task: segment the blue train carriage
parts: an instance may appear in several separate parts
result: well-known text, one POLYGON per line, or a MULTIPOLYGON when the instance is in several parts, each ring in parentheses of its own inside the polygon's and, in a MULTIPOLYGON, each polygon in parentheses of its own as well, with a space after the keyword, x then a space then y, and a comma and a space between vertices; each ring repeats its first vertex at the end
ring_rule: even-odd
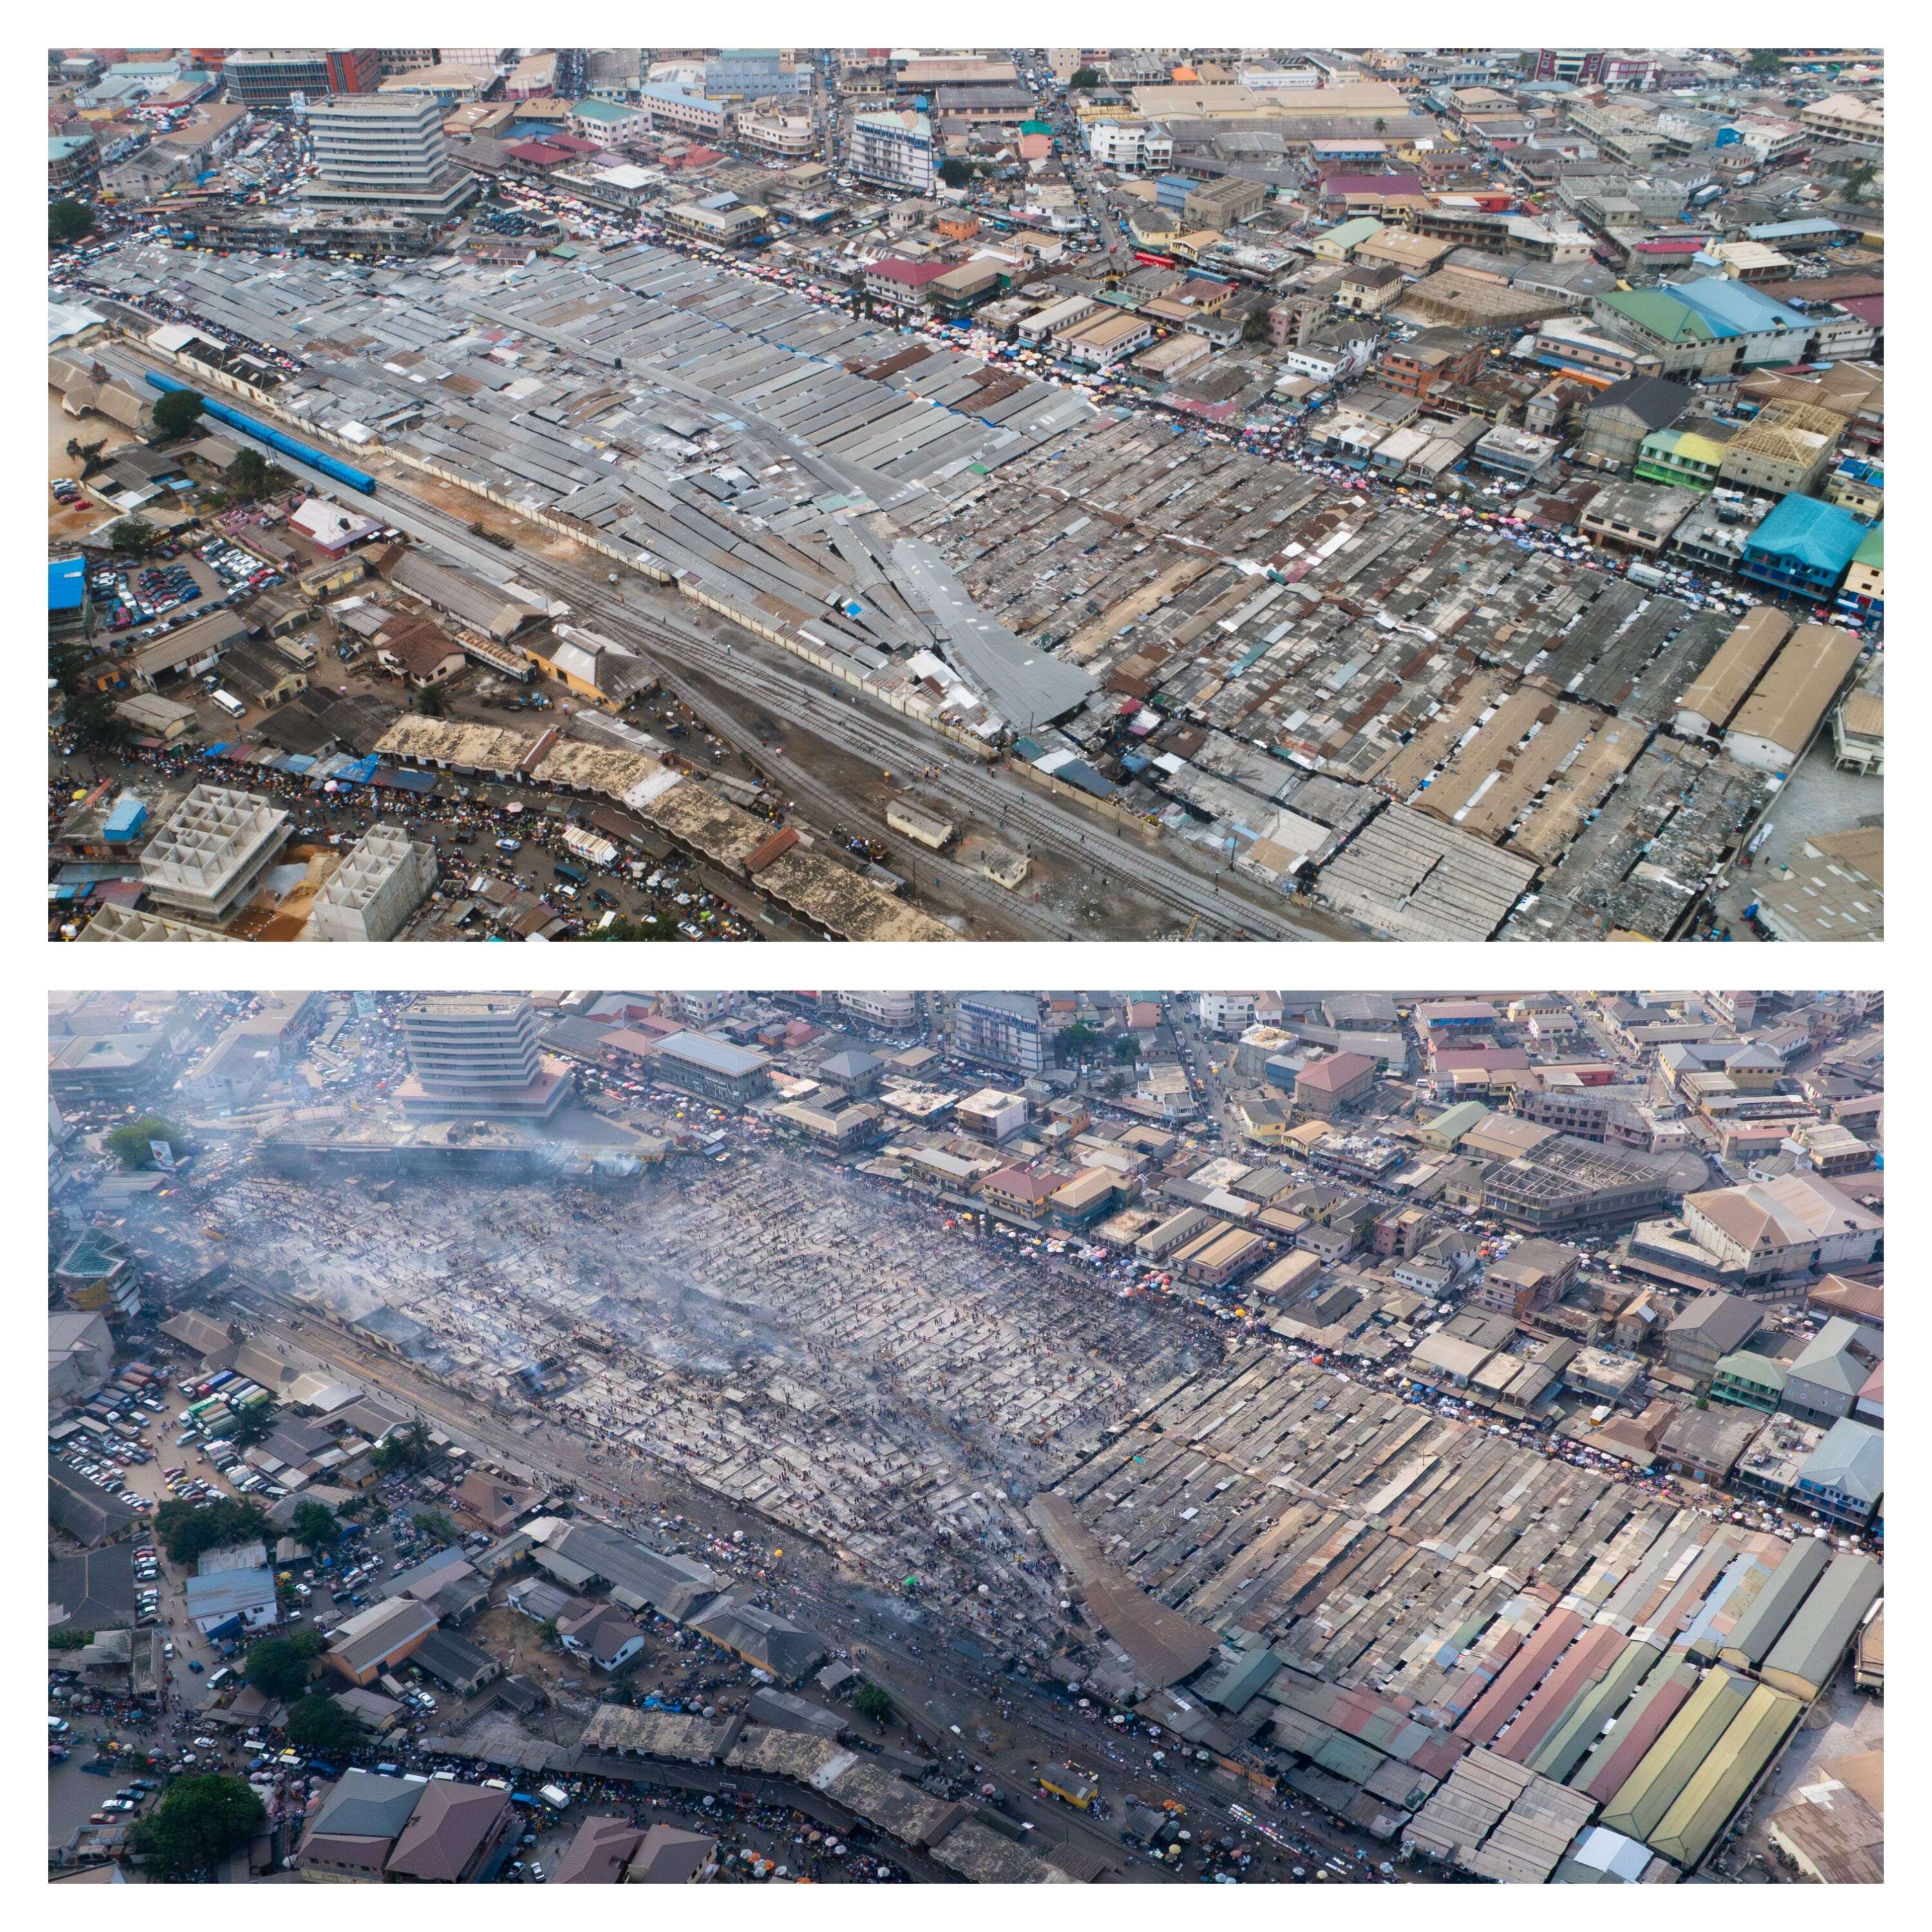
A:
MULTIPOLYGON (((374 495, 376 486, 374 476, 268 424, 262 423, 218 399, 203 394, 203 414, 312 467, 335 480, 364 494, 374 495)), ((168 376, 149 370, 146 377, 150 385, 165 392, 185 390, 192 386, 168 376)))

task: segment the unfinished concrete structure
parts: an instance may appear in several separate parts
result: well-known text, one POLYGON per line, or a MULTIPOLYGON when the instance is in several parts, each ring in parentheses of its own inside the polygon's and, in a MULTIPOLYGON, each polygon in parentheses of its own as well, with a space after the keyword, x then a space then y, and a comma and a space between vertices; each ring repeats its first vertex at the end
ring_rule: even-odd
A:
POLYGON ((256 889, 290 836, 292 820, 286 811, 252 794, 203 783, 194 788, 140 854, 141 877, 148 896, 159 908, 217 923, 226 920, 256 889))
POLYGON ((368 831, 316 896, 304 938, 326 942, 386 941, 394 938, 434 886, 437 872, 433 848, 412 842, 400 828, 378 824, 368 831))

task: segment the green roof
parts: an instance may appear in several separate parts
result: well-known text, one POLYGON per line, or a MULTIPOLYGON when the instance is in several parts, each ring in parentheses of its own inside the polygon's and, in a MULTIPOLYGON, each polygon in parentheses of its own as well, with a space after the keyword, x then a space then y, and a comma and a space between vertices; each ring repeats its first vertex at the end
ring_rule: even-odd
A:
POLYGON ((1682 302, 1657 289, 1614 292, 1598 298, 1605 307, 1664 341, 1708 341, 1718 338, 1703 318, 1682 302))
POLYGON ((1733 1721, 1754 1688, 1750 1680, 1719 1667, 1710 1670, 1606 1807, 1598 1822, 1610 1828, 1647 1842, 1733 1721))
POLYGON ((1648 1840, 1652 1849, 1688 1871, 1695 1866, 1729 1820, 1802 1711, 1798 1700, 1761 1684, 1754 1690, 1711 1753, 1702 1762, 1648 1840))
POLYGON ((1853 560, 1856 563, 1881 571, 1884 568, 1884 524, 1881 522, 1873 526, 1860 544, 1853 560))
POLYGON ((1776 1394, 1782 1394, 1788 1373, 1788 1364, 1766 1358, 1748 1349, 1738 1351, 1720 1359, 1715 1365, 1714 1378, 1729 1378, 1776 1394))
POLYGON ((1385 224, 1372 217, 1363 216, 1349 219, 1326 231, 1318 239, 1334 242, 1351 250, 1382 231, 1385 224))

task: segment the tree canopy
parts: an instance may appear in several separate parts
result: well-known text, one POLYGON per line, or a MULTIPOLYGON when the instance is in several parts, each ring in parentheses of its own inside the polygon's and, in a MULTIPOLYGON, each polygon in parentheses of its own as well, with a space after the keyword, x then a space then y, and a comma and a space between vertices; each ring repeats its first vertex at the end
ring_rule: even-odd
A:
POLYGON ((153 406, 153 423, 165 435, 172 436, 185 434, 200 420, 205 405, 205 399, 200 393, 188 388, 165 392, 153 406))
POLYGON ((311 1499, 298 1504, 290 1520, 290 1533, 295 1539, 316 1552, 326 1549, 339 1538, 341 1526, 334 1514, 326 1505, 311 1499))
POLYGON ((71 197, 64 197, 51 203, 49 212, 50 244, 57 244, 78 241, 92 232, 95 224, 92 210, 86 202, 71 197))
POLYGON ((862 1715, 877 1723, 884 1723, 891 1717, 894 1708, 890 1696, 880 1687, 869 1682, 862 1682, 854 1690, 851 1696, 854 1706, 862 1715))
POLYGON ((426 1466, 434 1455, 427 1426, 420 1421, 405 1423, 386 1436, 371 1453, 376 1467, 383 1473, 417 1470, 426 1466))
POLYGON ((154 1516, 154 1529, 170 1559, 178 1563, 193 1561, 208 1551, 261 1537, 268 1528, 266 1514, 256 1503, 235 1498, 223 1498, 202 1504, 170 1500, 160 1504, 154 1516))
POLYGON ((66 727, 82 744, 105 743, 118 735, 119 728, 111 697, 86 674, 90 654, 72 640, 63 640, 50 645, 49 676, 63 694, 62 716, 66 727))
POLYGON ((1090 66, 1082 66, 1074 73, 1069 83, 1070 88, 1084 90, 1092 89, 1098 86, 1101 78, 1099 70, 1090 66))
POLYGON ((288 1636, 265 1638, 248 1650, 241 1671, 247 1682, 265 1696, 288 1703, 301 1695, 308 1684, 310 1662, 322 1647, 319 1634, 305 1630, 288 1636))
POLYGON ((169 1787, 152 1816, 135 1824, 131 1840, 151 1876, 166 1880, 190 1880, 209 1876, 227 1853, 251 1838, 266 1821, 266 1810, 254 1790, 237 1778, 214 1773, 178 1779, 169 1787))
POLYGON ((266 459, 258 450, 244 446, 223 472, 224 483, 230 495, 238 502, 251 502, 266 496, 275 495, 291 488, 297 479, 287 470, 266 459))
POLYGON ((139 518, 127 517, 117 520, 107 532, 110 546, 118 554, 135 556, 144 555, 160 541, 160 533, 154 526, 139 518))
POLYGON ((284 1726, 291 1745, 305 1752, 346 1752, 356 1748, 367 1734, 362 1722, 331 1696, 313 1691, 290 1706, 284 1726))
POLYGON ((106 1135, 106 1149, 118 1159, 124 1170, 147 1170, 157 1165, 152 1144, 158 1142, 168 1144, 178 1157, 183 1145, 178 1129, 159 1115, 148 1114, 115 1126, 106 1135))
POLYGON ((586 937, 598 940, 676 941, 680 937, 674 922, 656 914, 638 917, 620 915, 608 924, 593 930, 586 937))

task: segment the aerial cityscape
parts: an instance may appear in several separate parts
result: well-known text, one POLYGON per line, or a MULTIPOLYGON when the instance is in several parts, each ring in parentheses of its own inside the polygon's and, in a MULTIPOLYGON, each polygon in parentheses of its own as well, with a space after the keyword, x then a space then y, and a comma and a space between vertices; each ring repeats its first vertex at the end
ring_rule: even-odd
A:
POLYGON ((622 940, 1875 940, 1882 936, 1884 57, 1876 48, 52 48, 49 58, 49 940, 92 941, 622 940))
POLYGON ((54 993, 49 1016, 50 1876, 58 1882, 1878 1883, 1882 1881, 1884 1007, 1878 993, 1465 991, 54 993))

